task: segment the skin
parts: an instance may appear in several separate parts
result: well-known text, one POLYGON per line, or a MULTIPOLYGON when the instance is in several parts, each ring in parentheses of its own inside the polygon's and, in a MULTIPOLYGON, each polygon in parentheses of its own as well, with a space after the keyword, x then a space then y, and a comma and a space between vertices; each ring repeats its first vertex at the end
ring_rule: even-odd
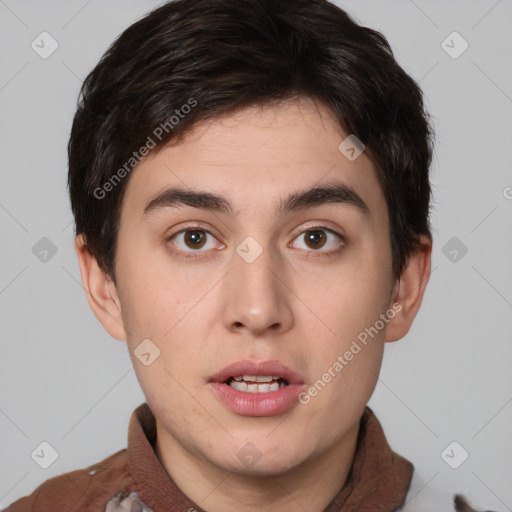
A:
POLYGON ((326 107, 303 98, 270 106, 256 106, 195 125, 182 141, 150 154, 132 171, 122 206, 115 273, 118 286, 101 270, 80 236, 75 240, 83 282, 92 311, 114 339, 126 340, 140 385, 157 420, 156 454, 169 474, 186 495, 207 511, 296 511, 299 505, 310 512, 323 510, 344 485, 354 456, 360 418, 377 382, 385 342, 401 339, 408 331, 419 308, 430 273, 431 242, 426 236, 398 280, 392 280, 388 208, 367 153, 350 162, 337 148, 345 136, 326 107), (401 311, 306 405, 297 404, 287 413, 269 417, 248 417, 235 414, 220 403, 207 384, 208 378, 228 364, 241 359, 262 360, 277 359, 303 375, 308 387, 316 382, 361 333, 396 303, 401 303, 401 311), (368 219, 353 205, 327 203, 276 218, 276 204, 292 192, 338 180, 352 186, 371 209, 368 219), (233 204, 234 215, 183 206, 142 213, 147 203, 161 191, 175 185, 222 194, 233 204), (150 366, 144 366, 132 353, 144 338, 150 338, 162 353, 150 366), (169 237, 196 223, 211 234, 199 252, 182 234, 169 241, 169 237), (264 251, 250 264, 236 254, 236 246, 251 235, 264 251), (236 454, 249 441, 259 449, 261 460, 248 468, 236 454), (325 244, 307 245, 307 233, 319 225, 345 236, 345 242, 327 230, 325 244), (185 251, 199 257, 185 259, 185 251))

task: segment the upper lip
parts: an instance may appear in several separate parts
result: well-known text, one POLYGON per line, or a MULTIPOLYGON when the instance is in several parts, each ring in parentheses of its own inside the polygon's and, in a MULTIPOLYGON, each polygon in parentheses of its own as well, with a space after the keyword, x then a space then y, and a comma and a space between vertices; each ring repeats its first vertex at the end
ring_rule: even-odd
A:
POLYGON ((291 384, 304 384, 304 380, 301 375, 277 360, 271 360, 256 362, 249 360, 239 360, 228 365, 218 372, 210 377, 209 382, 218 382, 225 383, 231 377, 247 375, 254 376, 277 376, 286 380, 291 384))

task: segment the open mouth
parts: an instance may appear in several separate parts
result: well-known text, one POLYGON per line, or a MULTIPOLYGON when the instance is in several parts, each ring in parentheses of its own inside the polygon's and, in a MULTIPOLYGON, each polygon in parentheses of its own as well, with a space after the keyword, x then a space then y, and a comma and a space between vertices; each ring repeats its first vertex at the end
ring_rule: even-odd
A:
POLYGON ((217 398, 223 403, 226 408, 239 415, 257 417, 278 415, 288 411, 298 403, 298 396, 305 386, 305 380, 303 376, 276 359, 256 362, 248 359, 233 362, 209 377, 207 383, 217 398))
POLYGON ((244 376, 229 377, 225 383, 236 390, 249 393, 264 393, 276 391, 285 387, 290 384, 287 380, 278 376, 260 376, 242 375, 244 376))

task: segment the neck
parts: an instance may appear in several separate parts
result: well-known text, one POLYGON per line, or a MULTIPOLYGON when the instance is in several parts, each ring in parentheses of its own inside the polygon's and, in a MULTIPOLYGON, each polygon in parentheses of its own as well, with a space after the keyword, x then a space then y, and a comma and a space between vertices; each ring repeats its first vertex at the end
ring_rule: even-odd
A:
POLYGON ((186 496, 208 512, 237 512, 242 509, 247 512, 266 512, 278 510, 282 512, 295 512, 299 510, 306 510, 310 512, 322 512, 345 485, 354 458, 359 430, 359 421, 344 436, 326 451, 308 459, 285 473, 268 476, 248 476, 224 470, 188 451, 173 438, 157 423, 157 437, 155 451, 159 459, 175 483, 186 496))

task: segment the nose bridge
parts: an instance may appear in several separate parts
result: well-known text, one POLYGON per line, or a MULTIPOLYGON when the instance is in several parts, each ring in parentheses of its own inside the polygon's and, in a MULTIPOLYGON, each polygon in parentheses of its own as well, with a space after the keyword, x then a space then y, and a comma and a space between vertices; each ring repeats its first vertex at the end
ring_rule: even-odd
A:
POLYGON ((271 250, 268 247, 264 249, 258 250, 252 246, 251 242, 246 242, 238 247, 237 252, 237 256, 239 260, 236 265, 238 277, 242 282, 246 283, 249 291, 251 290, 260 292, 265 291, 274 296, 278 291, 276 288, 276 284, 279 263, 276 257, 271 254, 271 250))

